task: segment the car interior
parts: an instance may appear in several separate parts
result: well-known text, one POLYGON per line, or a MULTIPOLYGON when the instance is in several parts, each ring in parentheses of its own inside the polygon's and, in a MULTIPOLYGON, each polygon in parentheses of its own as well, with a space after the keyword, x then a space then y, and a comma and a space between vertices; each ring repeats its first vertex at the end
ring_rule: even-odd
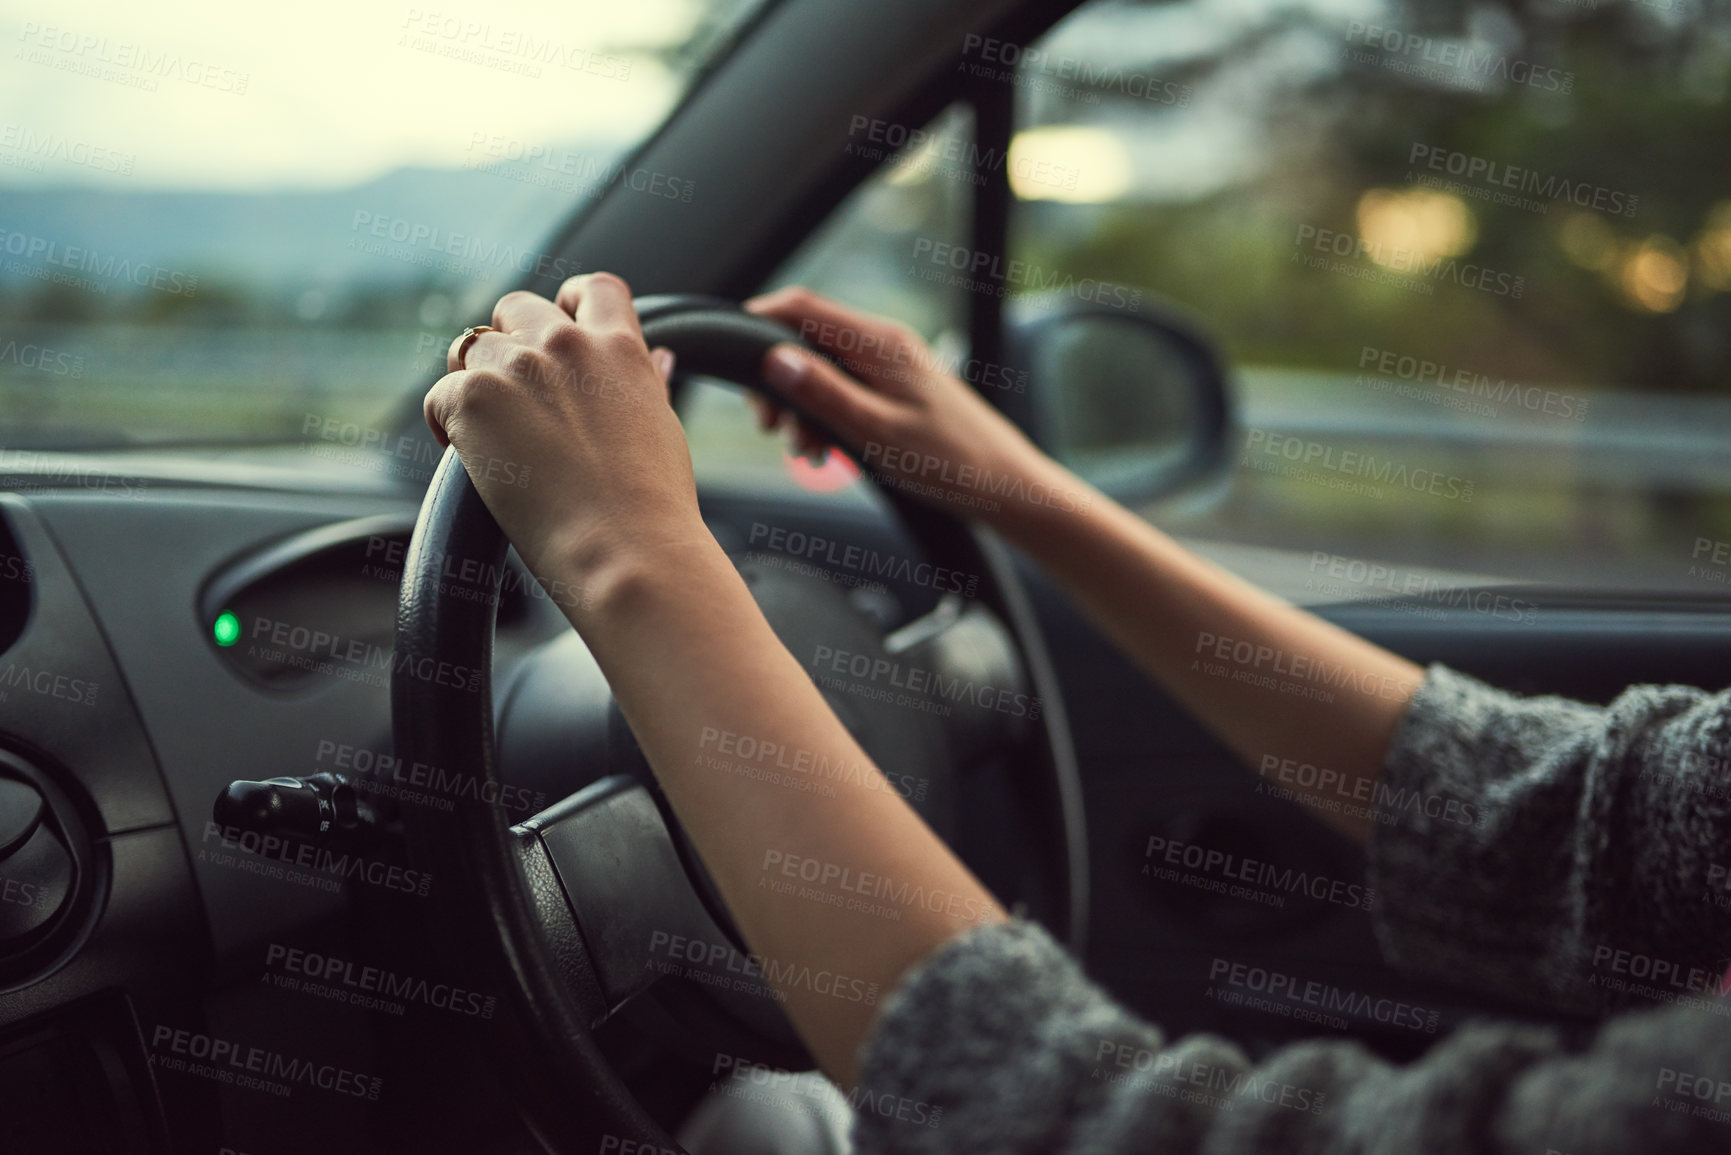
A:
POLYGON ((649 341, 679 353, 671 400, 687 430, 705 518, 781 637, 879 767, 1003 902, 1050 927, 1112 996, 1173 1035, 1211 1031, 1258 1055, 1305 1038, 1345 1038, 1404 1061, 1475 1016, 1581 1027, 1537 1008, 1395 971, 1379 955, 1363 853, 1281 786, 1315 767, 1243 764, 1135 667, 1027 560, 964 518, 930 513, 867 460, 797 457, 752 424, 762 353, 797 334, 739 310, 752 294, 795 283, 914 326, 943 361, 1059 460, 1202 555, 1420 664, 1439 662, 1509 690, 1605 702, 1634 682, 1723 687, 1731 644, 1731 456, 1731 161, 1711 145, 1731 126, 1731 20, 1704 4, 1176 0, 673 0, 657 5, 305 12, 299 31, 212 10, 150 20, 100 3, 15 19, 0 163, 0 1153, 674 1151, 696 1107, 740 1070, 787 1076, 812 1066, 669 808, 557 590, 531 577, 421 415, 452 338, 513 287, 552 296, 568 275, 607 269, 630 282, 649 341), (896 670, 991 694, 909 689, 896 670))

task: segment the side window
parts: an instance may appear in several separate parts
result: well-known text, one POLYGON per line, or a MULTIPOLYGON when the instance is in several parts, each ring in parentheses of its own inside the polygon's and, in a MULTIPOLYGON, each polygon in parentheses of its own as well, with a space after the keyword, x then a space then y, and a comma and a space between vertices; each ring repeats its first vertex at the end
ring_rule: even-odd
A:
MULTIPOLYGON (((956 285, 924 277, 916 255, 932 248, 962 246, 969 233, 974 185, 971 117, 966 107, 954 106, 926 125, 909 125, 855 117, 847 148, 868 159, 894 158, 852 193, 763 286, 764 291, 799 283, 849 305, 902 320, 922 334, 940 356, 953 361, 962 357, 968 321, 968 298, 956 285)), ((853 471, 837 459, 818 469, 787 455, 781 442, 758 433, 752 413, 737 389, 696 382, 681 407, 698 481, 828 489, 848 488, 853 471)))
MULTIPOLYGON (((1469 585, 1538 584, 1581 590, 1723 593, 1731 566, 1731 191, 1719 163, 1677 164, 1676 157, 1710 155, 1731 129, 1731 21, 1720 8, 1692 3, 1557 6, 1542 15, 1445 1, 1348 18, 1339 6, 1093 0, 1034 45, 971 44, 972 66, 1015 84, 1016 128, 1009 172, 1015 202, 1008 259, 1062 284, 1118 284, 1175 301, 1199 317, 1230 359, 1240 416, 1229 478, 1214 491, 1144 510, 1151 519, 1259 583, 1306 604, 1435 596, 1469 585)), ((1487 612, 1522 614, 1513 600, 1487 612)))

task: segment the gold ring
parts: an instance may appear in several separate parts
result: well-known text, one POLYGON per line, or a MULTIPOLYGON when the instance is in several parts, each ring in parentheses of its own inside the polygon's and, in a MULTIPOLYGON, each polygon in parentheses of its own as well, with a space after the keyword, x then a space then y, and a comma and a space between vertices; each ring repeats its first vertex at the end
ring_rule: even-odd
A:
POLYGON ((466 368, 465 357, 471 343, 483 333, 500 331, 489 325, 481 325, 467 328, 459 335, 456 355, 455 359, 460 369, 466 368))

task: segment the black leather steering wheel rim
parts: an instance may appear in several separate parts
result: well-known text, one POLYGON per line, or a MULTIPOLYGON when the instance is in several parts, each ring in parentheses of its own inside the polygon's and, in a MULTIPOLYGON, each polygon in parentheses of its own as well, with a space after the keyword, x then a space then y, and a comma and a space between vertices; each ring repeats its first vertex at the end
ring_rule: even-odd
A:
MULTIPOLYGON (((508 826, 495 806, 462 802, 448 812, 424 807, 404 816, 413 852, 434 877, 446 943, 481 947, 465 958, 480 989, 499 996, 499 1012, 491 1027, 524 1120, 551 1151, 580 1150, 605 1135, 681 1150, 631 1095, 591 1033, 608 1011, 576 921, 556 915, 568 911, 566 894, 545 859, 526 852, 535 832, 508 826)), ((491 668, 496 599, 440 596, 446 558, 455 557, 502 575, 508 543, 452 449, 447 451, 428 488, 404 564, 397 619, 391 693, 395 750, 398 758, 446 766, 451 774, 477 780, 471 798, 493 797, 501 780, 494 747, 491 668)), ((915 503, 862 463, 909 532, 926 551, 945 551, 986 578, 978 595, 1007 622, 1044 708, 1040 722, 1049 750, 1055 837, 1065 884, 1056 933, 1079 951, 1086 932, 1087 860, 1079 782, 1061 700, 1035 616, 1006 549, 968 524, 915 503)), ((759 375, 763 354, 775 342, 803 343, 790 329, 713 298, 671 296, 639 299, 638 312, 648 343, 674 349, 682 372, 707 374, 771 394, 759 375)))

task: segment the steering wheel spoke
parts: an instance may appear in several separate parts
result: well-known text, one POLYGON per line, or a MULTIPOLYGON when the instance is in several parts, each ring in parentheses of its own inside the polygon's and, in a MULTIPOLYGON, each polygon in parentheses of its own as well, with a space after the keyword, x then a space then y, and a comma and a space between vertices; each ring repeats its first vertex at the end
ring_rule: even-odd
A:
POLYGON ((884 635, 883 647, 925 687, 928 697, 942 706, 956 767, 966 769, 1001 749, 1012 748, 1026 738, 1041 715, 1043 704, 1031 688, 1029 674, 1010 629, 999 615, 980 602, 952 593, 945 595, 932 610, 884 635))
POLYGON ((600 990, 597 1024, 667 973, 678 973, 670 948, 673 943, 726 943, 726 937, 692 888, 664 818, 649 791, 630 776, 616 775, 595 782, 514 828, 528 842, 525 854, 541 853, 558 884, 600 990))

